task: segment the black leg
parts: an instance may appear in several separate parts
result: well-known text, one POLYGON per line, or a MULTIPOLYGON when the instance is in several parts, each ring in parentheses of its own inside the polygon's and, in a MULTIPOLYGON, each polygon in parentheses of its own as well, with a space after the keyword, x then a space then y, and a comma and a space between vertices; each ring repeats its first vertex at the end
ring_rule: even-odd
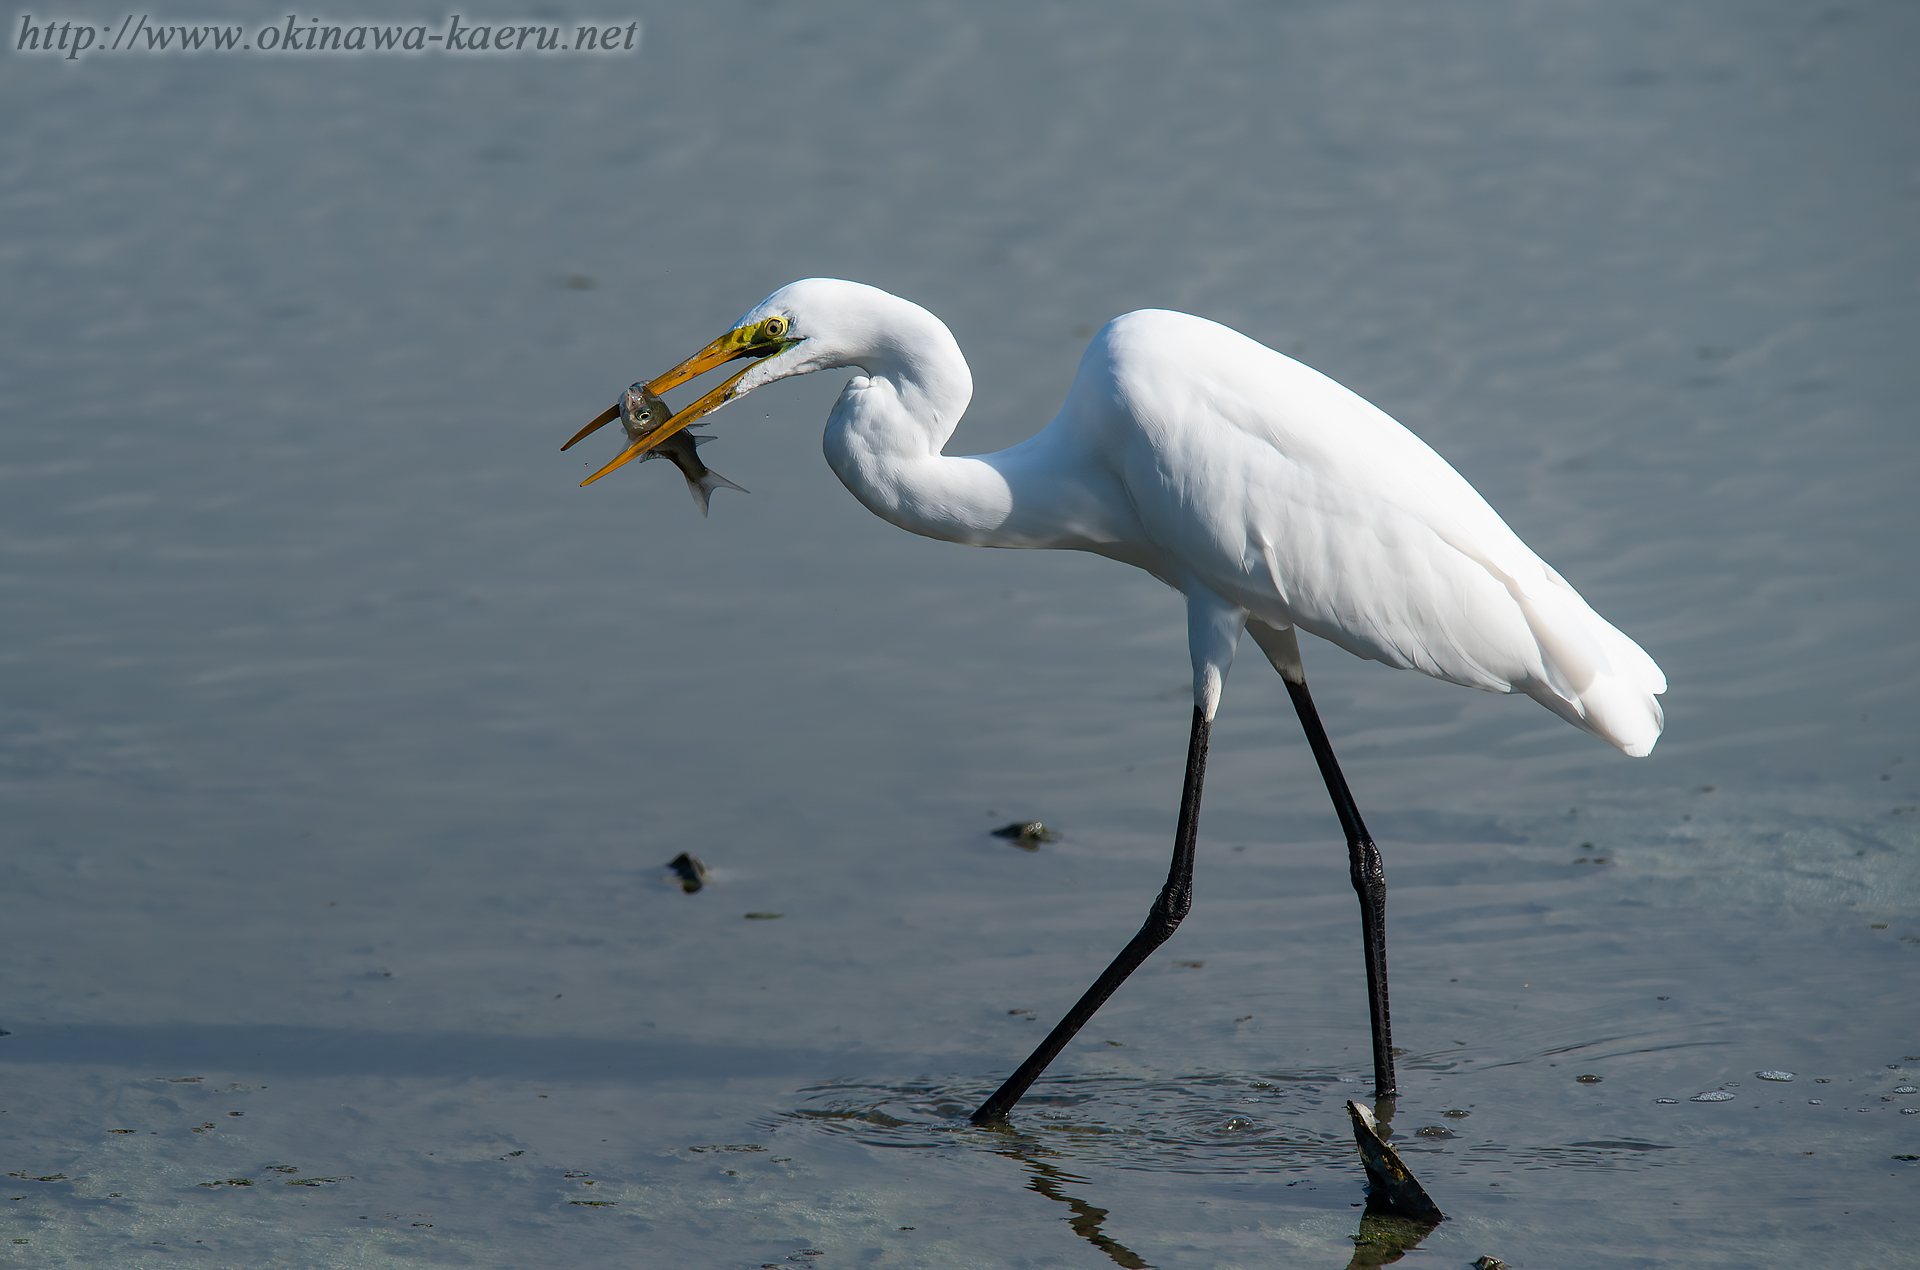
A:
POLYGON ((1196 832, 1211 724, 1196 706, 1176 836, 1168 879, 1142 928, 1037 1049, 1005 1083, 970 1116, 976 1126, 1002 1119, 1071 1039, 1115 991, 1174 931, 1190 909, 1196 832))
POLYGON ((1390 1098, 1397 1095, 1391 1045, 1385 939, 1385 887, 1383 861, 1363 822, 1338 765, 1304 679, 1299 682, 1283 677, 1326 785, 1349 846, 1351 880, 1360 902, 1368 989, 1377 1098, 1390 1098))

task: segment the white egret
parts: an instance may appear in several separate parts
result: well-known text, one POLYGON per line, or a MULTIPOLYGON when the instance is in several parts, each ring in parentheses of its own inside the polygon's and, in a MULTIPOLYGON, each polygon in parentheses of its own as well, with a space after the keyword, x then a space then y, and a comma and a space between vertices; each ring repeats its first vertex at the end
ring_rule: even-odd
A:
MULTIPOLYGON (((1186 776, 1169 878, 1141 931, 1038 1049, 974 1115, 976 1123, 1002 1117, 1092 1014, 1174 929, 1190 908, 1194 845, 1210 727, 1243 629, 1284 678, 1348 841, 1352 880, 1362 907, 1377 1097, 1394 1095, 1384 936, 1385 874, 1308 693, 1294 628, 1305 629, 1360 656, 1485 691, 1527 694, 1569 722, 1638 757, 1649 753, 1662 729, 1663 675, 1646 653, 1589 607, 1436 452, 1369 402, 1317 372, 1220 324, 1176 312, 1143 309, 1114 319, 1092 339, 1059 414, 1031 439, 996 453, 957 458, 941 452, 972 396, 971 373, 948 327, 922 307, 867 285, 812 278, 776 290, 711 345, 644 386, 658 395, 732 359, 754 359, 584 481, 589 484, 723 405, 777 380, 833 368, 856 368, 827 421, 824 450, 834 474, 873 513, 918 535, 988 547, 1080 549, 1141 568, 1185 595, 1195 704, 1186 776)), ((618 416, 617 406, 586 426, 568 446, 618 416)))

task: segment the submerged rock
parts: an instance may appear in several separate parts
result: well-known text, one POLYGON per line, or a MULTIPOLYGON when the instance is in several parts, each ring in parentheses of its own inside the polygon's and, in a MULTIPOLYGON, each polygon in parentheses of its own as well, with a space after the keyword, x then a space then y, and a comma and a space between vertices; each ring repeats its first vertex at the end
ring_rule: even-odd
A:
POLYGON ((1060 837, 1059 833, 1038 821, 1025 822, 1014 822, 992 831, 993 835, 1011 840, 1015 846, 1034 852, 1041 843, 1057 841, 1060 837))
POLYGON ((1347 1105, 1368 1182, 1367 1211, 1389 1213, 1426 1222, 1436 1223, 1446 1218, 1393 1149, 1379 1133, 1377 1122, 1372 1112, 1352 1100, 1347 1105))
POLYGON ((684 892, 691 894, 700 891, 710 880, 710 874, 703 862, 683 851, 665 866, 675 874, 684 892))

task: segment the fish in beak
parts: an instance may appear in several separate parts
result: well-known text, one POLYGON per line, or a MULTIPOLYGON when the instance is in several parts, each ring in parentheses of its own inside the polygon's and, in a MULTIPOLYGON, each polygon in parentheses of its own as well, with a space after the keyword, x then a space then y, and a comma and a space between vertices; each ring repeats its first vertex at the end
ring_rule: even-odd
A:
POLYGON ((708 515, 711 492, 717 488, 730 488, 746 494, 750 492, 707 467, 697 454, 697 447, 714 438, 685 431, 673 431, 663 443, 652 438, 673 416, 663 399, 649 392, 645 383, 637 383, 629 387, 616 409, 631 448, 644 442, 647 448, 637 461, 643 463, 662 456, 671 461, 686 481, 691 495, 704 516, 708 515))
MULTIPOLYGON (((729 332, 664 374, 637 386, 648 399, 659 400, 667 391, 725 363, 740 358, 760 359, 785 351, 799 341, 788 338, 791 326, 787 318, 777 315, 729 332)), ((734 373, 675 415, 671 415, 636 438, 631 433, 628 448, 581 483, 583 487, 656 448, 706 414, 732 399, 737 381, 748 372, 749 367, 734 373)), ((568 448, 622 415, 622 403, 609 408, 574 435, 561 449, 568 448)))

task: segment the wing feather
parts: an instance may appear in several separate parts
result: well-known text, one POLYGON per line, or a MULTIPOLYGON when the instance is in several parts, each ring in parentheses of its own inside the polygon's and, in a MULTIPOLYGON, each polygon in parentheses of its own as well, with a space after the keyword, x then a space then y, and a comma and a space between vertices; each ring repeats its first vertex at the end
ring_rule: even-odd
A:
POLYGON ((1149 535, 1194 578, 1273 626, 1297 625, 1366 658, 1488 691, 1528 693, 1573 723, 1634 754, 1645 754, 1659 735, 1665 678, 1647 654, 1599 615, 1514 533, 1473 487, 1424 442, 1377 408, 1327 377, 1220 325, 1183 314, 1148 309, 1114 320, 1088 355, 1103 354, 1107 389, 1089 399, 1132 423, 1101 432, 1122 439, 1108 455, 1149 535))

